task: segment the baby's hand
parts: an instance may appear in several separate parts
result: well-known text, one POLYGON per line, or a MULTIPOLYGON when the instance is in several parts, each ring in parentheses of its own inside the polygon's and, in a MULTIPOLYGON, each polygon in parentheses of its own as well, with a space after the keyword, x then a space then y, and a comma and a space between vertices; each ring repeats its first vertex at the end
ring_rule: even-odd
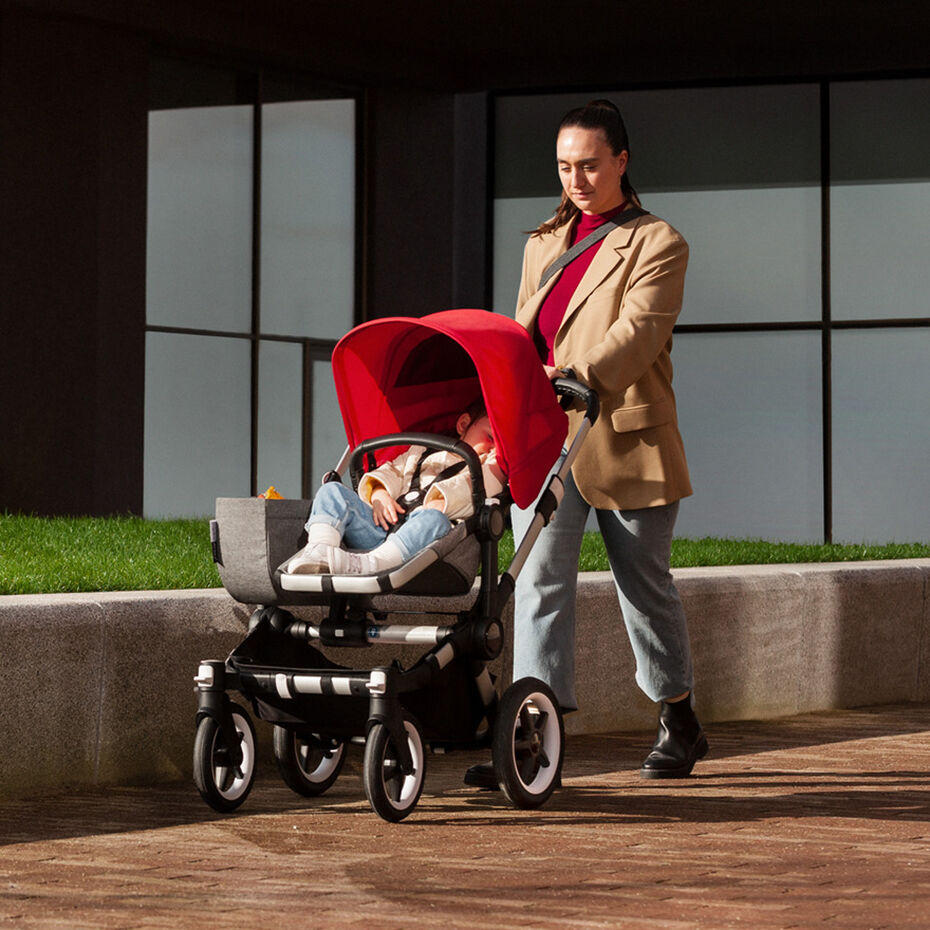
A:
POLYGON ((444 497, 436 497, 422 504, 423 508, 434 509, 441 511, 445 511, 445 501, 444 497))
POLYGON ((398 515, 405 513, 404 509, 390 496, 385 488, 381 487, 373 491, 371 498, 371 504, 373 512, 373 518, 376 525, 386 530, 397 523, 398 515))

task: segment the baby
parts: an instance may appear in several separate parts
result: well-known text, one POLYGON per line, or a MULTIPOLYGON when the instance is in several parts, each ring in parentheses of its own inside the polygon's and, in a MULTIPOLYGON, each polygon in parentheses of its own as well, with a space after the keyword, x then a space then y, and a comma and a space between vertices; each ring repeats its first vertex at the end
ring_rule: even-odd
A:
MULTIPOLYGON (((369 574, 381 572, 400 565, 419 551, 449 532, 454 521, 465 519, 473 513, 471 481, 465 462, 452 452, 430 452, 422 446, 411 446, 407 451, 362 476, 357 493, 338 482, 326 482, 316 494, 306 526, 309 541, 286 565, 285 571, 292 574, 307 573, 369 574)), ((477 401, 458 417, 455 428, 460 439, 472 446, 481 461, 486 494, 493 498, 503 490, 503 475, 496 461, 495 442, 483 402, 477 401)))

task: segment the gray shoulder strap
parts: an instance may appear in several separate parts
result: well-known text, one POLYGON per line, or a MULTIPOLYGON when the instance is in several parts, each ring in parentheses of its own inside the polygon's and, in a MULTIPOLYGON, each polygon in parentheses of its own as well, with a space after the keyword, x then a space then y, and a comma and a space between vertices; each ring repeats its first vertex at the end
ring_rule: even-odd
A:
POLYGON ((571 248, 561 255, 544 270, 537 289, 541 289, 552 277, 590 247, 602 239, 616 227, 630 220, 645 215, 649 212, 637 207, 633 207, 612 217, 571 248))

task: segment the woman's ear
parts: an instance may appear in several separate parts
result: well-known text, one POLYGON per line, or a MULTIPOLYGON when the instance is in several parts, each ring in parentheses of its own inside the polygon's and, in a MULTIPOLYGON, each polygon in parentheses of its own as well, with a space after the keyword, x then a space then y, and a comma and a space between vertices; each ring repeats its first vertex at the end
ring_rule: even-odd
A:
POLYGON ((466 412, 461 414, 456 423, 456 430, 459 438, 462 438, 470 426, 471 419, 468 413, 466 412))

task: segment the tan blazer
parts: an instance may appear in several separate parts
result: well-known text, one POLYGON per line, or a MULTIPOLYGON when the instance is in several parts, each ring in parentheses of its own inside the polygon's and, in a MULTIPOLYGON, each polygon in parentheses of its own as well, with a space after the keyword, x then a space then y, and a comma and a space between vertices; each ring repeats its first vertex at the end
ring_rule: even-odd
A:
MULTIPOLYGON (((554 341, 555 366, 573 369, 581 381, 598 390, 602 410, 573 467, 573 474, 585 501, 600 509, 636 509, 674 502, 692 493, 683 445, 678 428, 670 355, 673 328, 681 308, 689 247, 679 233, 662 220, 649 214, 626 223, 605 236, 570 302, 554 341)), ((532 335, 542 301, 558 279, 557 274, 538 292, 539 279, 547 266, 568 248, 569 225, 540 237, 531 237, 526 244, 516 318, 532 335)), ((575 434, 583 415, 572 411, 570 436, 575 434)))

